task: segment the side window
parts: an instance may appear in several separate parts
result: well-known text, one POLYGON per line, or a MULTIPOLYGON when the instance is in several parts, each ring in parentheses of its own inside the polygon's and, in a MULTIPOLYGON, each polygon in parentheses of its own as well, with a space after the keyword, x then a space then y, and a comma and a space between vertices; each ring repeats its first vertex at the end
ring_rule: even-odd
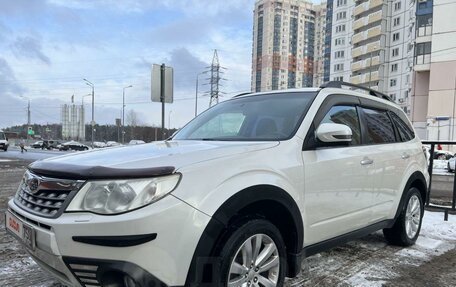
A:
POLYGON ((390 114, 396 127, 398 131, 402 141, 405 142, 412 140, 415 136, 413 131, 409 126, 409 125, 402 120, 396 113, 392 112, 390 112, 390 114))
POLYGON ((366 144, 377 144, 392 143, 396 142, 394 130, 393 125, 388 115, 387 111, 363 108, 364 115, 364 119, 366 123, 367 130, 366 133, 366 144))
POLYGON ((358 114, 356 108, 353 106, 333 106, 325 116, 320 124, 325 123, 330 123, 343 124, 351 128, 352 132, 352 139, 351 145, 357 145, 361 144, 361 139, 360 124, 358 114))

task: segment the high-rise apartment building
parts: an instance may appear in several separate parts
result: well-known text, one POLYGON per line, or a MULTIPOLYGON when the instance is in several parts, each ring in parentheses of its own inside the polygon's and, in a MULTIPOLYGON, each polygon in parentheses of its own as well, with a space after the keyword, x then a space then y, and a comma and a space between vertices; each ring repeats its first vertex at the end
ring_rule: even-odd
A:
POLYGON ((330 62, 330 80, 335 81, 342 81, 349 82, 351 74, 351 51, 352 51, 350 43, 353 32, 352 26, 353 26, 352 14, 355 5, 353 0, 334 0, 333 3, 332 28, 330 62))
POLYGON ((412 95, 412 108, 411 119, 419 136, 423 139, 436 140, 456 140, 455 118, 456 114, 456 22, 452 19, 456 13, 456 0, 418 0, 416 8, 416 37, 414 51, 414 65, 412 95))
POLYGON ((314 61, 313 84, 315 86, 319 86, 324 83, 325 54, 326 26, 327 3, 323 2, 319 5, 314 5, 315 15, 315 32, 314 55, 314 61))
POLYGON ((255 2, 254 19, 253 48, 252 77, 252 91, 266 91, 290 88, 309 87, 313 86, 315 52, 314 48, 315 42, 315 19, 316 13, 311 2, 303 0, 259 0, 255 2))
POLYGON ((353 27, 352 46, 351 83, 360 84, 380 91, 387 94, 409 113, 409 94, 411 90, 411 79, 413 64, 413 50, 415 15, 415 1, 403 0, 384 1, 380 0, 355 0, 355 6, 353 12, 353 27))

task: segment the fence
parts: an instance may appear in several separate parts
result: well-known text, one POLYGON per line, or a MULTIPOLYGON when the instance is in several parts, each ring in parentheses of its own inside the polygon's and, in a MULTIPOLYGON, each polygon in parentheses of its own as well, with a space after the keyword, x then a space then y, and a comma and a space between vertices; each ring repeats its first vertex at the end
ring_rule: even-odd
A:
POLYGON ((428 170, 429 171, 430 179, 427 198, 425 205, 427 209, 438 210, 445 212, 445 221, 448 221, 448 212, 456 212, 456 170, 454 173, 454 180, 453 185, 452 196, 451 207, 433 204, 429 201, 432 195, 432 182, 434 162, 434 154, 436 150, 436 145, 447 146, 452 145, 456 145, 456 141, 422 141, 423 145, 430 145, 430 154, 428 170))

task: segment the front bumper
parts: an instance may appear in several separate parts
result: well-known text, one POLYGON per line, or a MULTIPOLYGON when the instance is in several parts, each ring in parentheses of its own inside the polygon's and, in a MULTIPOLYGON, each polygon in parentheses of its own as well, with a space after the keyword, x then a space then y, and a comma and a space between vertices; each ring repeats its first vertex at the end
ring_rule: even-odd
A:
POLYGON ((192 258, 200 237, 211 218, 171 195, 151 205, 135 211, 115 216, 104 216, 87 213, 65 213, 55 219, 49 219, 29 214, 16 205, 12 199, 9 203, 7 208, 21 220, 34 228, 36 236, 36 250, 27 250, 36 262, 65 285, 90 287, 94 286, 109 285, 106 281, 108 277, 117 278, 118 274, 125 274, 132 278, 138 286, 184 286, 192 258), (142 241, 126 240, 124 245, 108 244, 102 240, 94 245, 93 239, 120 238, 128 239, 133 236, 156 234, 155 238, 142 241), (78 266, 91 266, 93 271, 75 268, 71 264, 78 266), (83 243, 76 239, 92 239, 83 243))

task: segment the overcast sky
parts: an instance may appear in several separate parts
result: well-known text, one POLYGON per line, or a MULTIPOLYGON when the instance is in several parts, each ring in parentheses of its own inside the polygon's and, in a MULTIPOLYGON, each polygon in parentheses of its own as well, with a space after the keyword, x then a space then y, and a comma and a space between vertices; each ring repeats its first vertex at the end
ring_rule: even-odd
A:
MULTIPOLYGON (((79 103, 91 90, 81 79, 86 78, 95 84, 95 122, 102 124, 114 124, 115 118, 120 117, 123 87, 133 85, 126 93, 126 111, 133 109, 139 114, 140 122, 147 125, 160 125, 161 107, 159 103, 150 103, 150 76, 152 63, 165 63, 175 68, 175 103, 166 105, 166 121, 171 110, 171 127, 180 127, 194 116, 195 74, 204 70, 211 62, 214 48, 218 50, 221 64, 226 69, 222 90, 226 94, 223 99, 227 99, 238 93, 250 90, 252 41, 252 15, 254 0, 124 0, 120 1, 100 0, 93 1, 65 0, 0 0, 0 128, 26 122, 27 99, 31 100, 32 123, 60 123, 60 104, 71 102, 71 96, 75 94, 75 101, 79 103)), ((210 99, 203 95, 210 87, 201 84, 200 112, 206 109, 210 99)), ((90 97, 86 97, 86 122, 90 122, 90 97)))

